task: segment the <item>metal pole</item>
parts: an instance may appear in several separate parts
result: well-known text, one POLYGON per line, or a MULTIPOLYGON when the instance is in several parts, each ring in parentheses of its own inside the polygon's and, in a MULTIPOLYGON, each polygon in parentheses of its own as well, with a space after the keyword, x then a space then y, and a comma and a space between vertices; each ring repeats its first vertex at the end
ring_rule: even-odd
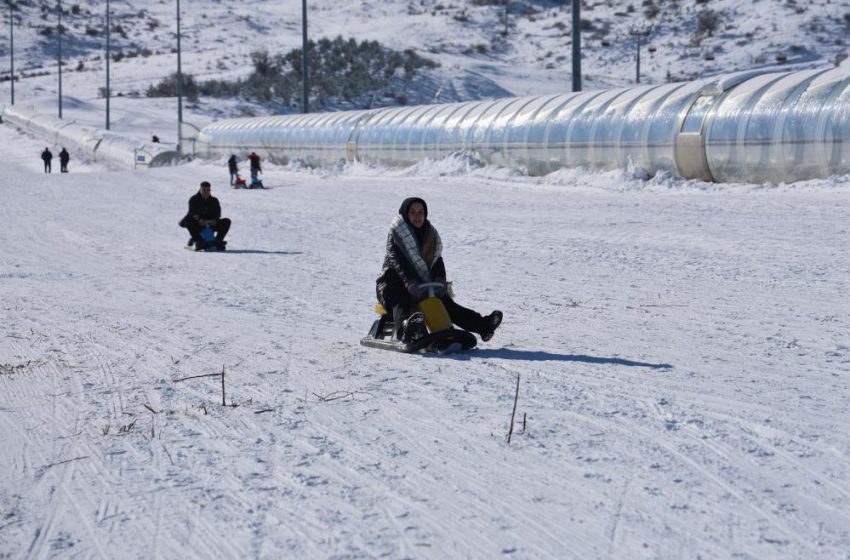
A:
POLYGON ((62 12, 61 5, 61 0, 57 0, 58 16, 58 95, 58 113, 59 119, 63 119, 62 104, 62 31, 61 16, 62 12))
POLYGON ((181 42, 180 19, 180 0, 177 0, 177 83, 178 111, 178 141, 177 150, 178 154, 182 154, 182 78, 181 55, 181 42))
POLYGON ((302 113, 309 113, 309 93, 308 70, 308 44, 307 21, 307 0, 302 0, 302 113))
POLYGON ((572 0, 572 87, 572 91, 576 92, 581 91, 582 87, 581 66, 580 24, 580 4, 581 0, 572 0))
POLYGON ((641 36, 639 32, 637 35, 637 42, 636 65, 636 84, 640 84, 640 56, 641 40, 641 36))
POLYGON ((110 68, 111 48, 110 33, 111 29, 110 6, 110 0, 106 0, 106 64, 105 68, 106 72, 106 88, 105 95, 106 101, 105 108, 106 112, 105 119, 105 126, 106 130, 110 130, 110 99, 111 95, 110 84, 110 68))
POLYGON ((11 72, 10 76, 11 90, 11 105, 15 105, 14 82, 15 82, 14 75, 14 50, 13 27, 14 3, 10 0, 9 0, 10 32, 10 62, 11 72))

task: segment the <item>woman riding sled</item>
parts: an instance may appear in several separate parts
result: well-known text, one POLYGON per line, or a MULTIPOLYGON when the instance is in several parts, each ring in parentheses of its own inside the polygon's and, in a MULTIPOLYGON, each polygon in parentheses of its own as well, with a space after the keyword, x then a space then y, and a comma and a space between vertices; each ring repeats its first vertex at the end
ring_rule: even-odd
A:
POLYGON ((423 199, 415 197, 404 200, 396 216, 391 223, 387 238, 386 251, 381 275, 377 280, 376 288, 378 300, 392 315, 395 327, 395 339, 404 342, 410 342, 426 334, 422 313, 410 313, 426 295, 420 291, 420 284, 435 282, 443 285, 440 297, 452 322, 462 329, 479 334, 483 341, 489 341, 502 321, 502 312, 497 310, 485 316, 457 304, 446 291, 446 269, 441 255, 442 243, 439 234, 427 219, 427 205, 423 199))

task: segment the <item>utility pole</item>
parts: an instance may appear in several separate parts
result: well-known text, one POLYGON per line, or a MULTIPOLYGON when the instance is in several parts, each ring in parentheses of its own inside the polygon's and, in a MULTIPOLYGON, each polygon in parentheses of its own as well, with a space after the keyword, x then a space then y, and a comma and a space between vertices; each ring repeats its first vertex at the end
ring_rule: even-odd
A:
POLYGON ((181 55, 181 40, 180 17, 180 0, 176 0, 177 10, 177 18, 176 22, 177 28, 177 86, 178 108, 178 141, 177 148, 178 156, 182 156, 182 124, 183 120, 182 115, 182 78, 181 55))
POLYGON ((10 34, 10 85, 11 105, 15 105, 15 100, 14 85, 15 81, 14 66, 14 47, 13 30, 14 4, 12 0, 8 0, 9 10, 10 34))
POLYGON ((57 27, 58 35, 58 113, 59 119, 63 119, 62 102, 62 30, 61 17, 62 11, 61 4, 61 0, 57 0, 58 20, 58 29, 57 27))
POLYGON ((641 48, 645 41, 643 40, 648 38, 652 30, 652 26, 646 27, 638 27, 640 26, 630 28, 629 33, 636 38, 636 71, 635 84, 641 84, 641 48))
POLYGON ((639 32, 636 36, 637 38, 637 42, 636 49, 637 47, 636 58, 636 84, 640 84, 640 59, 641 39, 641 35, 639 32))
POLYGON ((105 94, 106 102, 105 107, 106 111, 105 120, 105 126, 106 130, 110 130, 110 99, 111 95, 110 84, 110 65, 111 51, 110 34, 111 30, 110 11, 110 0, 106 0, 106 64, 105 68, 106 72, 106 89, 105 94))
POLYGON ((581 66, 580 21, 580 4, 581 0, 572 0, 572 91, 575 92, 581 91, 582 87, 581 66))
POLYGON ((307 0, 302 0, 302 113, 309 113, 309 93, 308 70, 308 43, 307 20, 307 0))

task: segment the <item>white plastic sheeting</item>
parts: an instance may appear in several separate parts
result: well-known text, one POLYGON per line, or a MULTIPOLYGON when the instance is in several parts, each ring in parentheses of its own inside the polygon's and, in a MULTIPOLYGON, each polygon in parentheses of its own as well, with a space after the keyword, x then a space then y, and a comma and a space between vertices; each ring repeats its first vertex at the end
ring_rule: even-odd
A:
POLYGON ((757 77, 742 83, 717 100, 705 124, 704 131, 707 162, 715 179, 719 181, 735 181, 743 177, 758 181, 787 182, 826 177, 850 172, 850 74, 846 68, 826 71, 809 71, 790 74, 772 74, 757 77))
POLYGON ((123 137, 104 131, 79 125, 73 122, 39 114, 19 106, 7 106, 2 113, 4 121, 43 138, 49 146, 63 146, 92 160, 126 168, 155 167, 171 164, 179 158, 177 152, 156 144, 140 144, 123 137))
POLYGON ((692 82, 607 90, 448 104, 333 113, 247 118, 219 121, 202 129, 195 141, 196 156, 217 157, 254 151, 280 164, 297 158, 313 165, 332 164, 344 158, 395 165, 408 165, 426 158, 438 158, 463 150, 491 163, 520 167, 537 176, 565 167, 609 169, 633 165, 650 174, 665 170, 685 177, 719 181, 786 182, 850 173, 850 68, 834 69, 789 73, 746 72, 692 82))

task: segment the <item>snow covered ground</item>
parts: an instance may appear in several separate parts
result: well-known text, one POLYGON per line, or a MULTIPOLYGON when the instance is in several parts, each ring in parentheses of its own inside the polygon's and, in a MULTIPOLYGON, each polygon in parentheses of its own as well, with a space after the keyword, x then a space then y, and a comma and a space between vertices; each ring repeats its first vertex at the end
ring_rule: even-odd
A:
POLYGON ((850 243, 850 177, 788 186, 712 185, 662 176, 646 181, 628 174, 567 171, 534 180, 508 170, 470 168, 459 158, 394 171, 355 165, 330 172, 268 167, 265 191, 231 191, 223 164, 202 162, 136 173, 71 160, 71 174, 42 174, 38 155, 44 144, 2 126, 3 180, 0 184, 0 449, 0 558, 788 558, 850 558, 850 243), (359 346, 373 319, 374 280, 380 268, 387 225, 405 196, 422 195, 445 243, 445 261, 459 301, 482 312, 503 309, 505 321, 493 340, 466 354, 444 357, 394 354, 359 346), (177 225, 188 199, 205 178, 234 222, 227 253, 198 254, 182 249, 188 237, 177 225), (517 422, 510 444, 506 441, 518 378, 517 422), (226 371, 226 407, 219 377, 182 378, 220 373, 226 371))

